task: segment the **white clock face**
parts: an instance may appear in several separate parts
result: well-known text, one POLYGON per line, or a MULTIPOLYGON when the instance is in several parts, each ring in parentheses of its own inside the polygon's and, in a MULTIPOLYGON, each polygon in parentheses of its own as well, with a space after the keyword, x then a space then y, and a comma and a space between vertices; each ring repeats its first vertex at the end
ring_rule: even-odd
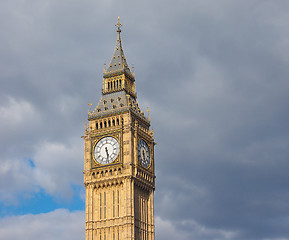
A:
POLYGON ((138 145, 138 158, 141 163, 143 167, 148 168, 150 165, 150 152, 147 144, 144 140, 140 139, 142 140, 139 140, 138 145))
POLYGON ((94 156, 96 161, 101 164, 108 164, 113 162, 117 157, 119 153, 119 144, 117 140, 115 138, 111 137, 105 137, 100 140, 99 140, 95 146, 94 151, 94 156))

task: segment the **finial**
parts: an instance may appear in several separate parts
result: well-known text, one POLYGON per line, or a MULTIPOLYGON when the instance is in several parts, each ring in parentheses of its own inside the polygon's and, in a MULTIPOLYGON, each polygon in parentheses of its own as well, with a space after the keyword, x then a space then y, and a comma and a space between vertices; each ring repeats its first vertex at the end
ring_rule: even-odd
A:
POLYGON ((104 63, 104 73, 106 70, 106 63, 104 63))
POLYGON ((150 117, 149 113, 150 111, 148 106, 147 109, 148 110, 146 110, 148 114, 148 119, 150 122, 150 117))
POLYGON ((120 18, 118 15, 118 21, 116 25, 115 25, 117 28, 117 32, 120 33, 121 31, 121 29, 120 29, 122 25, 120 22, 120 18))
POLYGON ((135 78, 135 71, 134 64, 132 64, 132 73, 135 78))

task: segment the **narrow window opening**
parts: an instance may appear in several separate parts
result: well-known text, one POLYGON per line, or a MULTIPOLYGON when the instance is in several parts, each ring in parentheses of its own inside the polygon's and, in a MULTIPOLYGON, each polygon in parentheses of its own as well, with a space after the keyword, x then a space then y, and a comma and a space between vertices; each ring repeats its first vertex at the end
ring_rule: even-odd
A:
POLYGON ((100 216, 99 214, 101 220, 102 218, 102 195, 100 192, 100 202, 99 200, 100 204, 100 216))
POLYGON ((119 201, 120 199, 119 194, 119 190, 117 190, 117 217, 119 217, 119 201))
POLYGON ((106 192, 104 192, 104 200, 103 198, 104 202, 103 204, 104 206, 103 212, 104 218, 105 220, 106 218, 106 192))
POLYGON ((113 219, 115 216, 115 191, 113 191, 113 219))

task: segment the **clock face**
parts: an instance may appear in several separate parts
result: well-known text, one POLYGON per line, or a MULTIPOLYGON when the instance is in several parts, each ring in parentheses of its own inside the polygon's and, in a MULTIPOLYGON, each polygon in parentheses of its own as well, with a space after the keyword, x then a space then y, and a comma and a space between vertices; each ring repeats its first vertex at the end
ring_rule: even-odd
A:
POLYGON ((150 165, 150 152, 147 144, 144 140, 140 139, 142 140, 139 140, 138 145, 138 158, 141 163, 143 167, 148 168, 150 165))
POLYGON ((119 153, 119 144, 117 140, 113 137, 105 137, 100 140, 99 140, 95 146, 94 151, 94 157, 97 162, 104 165, 104 164, 108 164, 113 162, 117 157, 119 153))

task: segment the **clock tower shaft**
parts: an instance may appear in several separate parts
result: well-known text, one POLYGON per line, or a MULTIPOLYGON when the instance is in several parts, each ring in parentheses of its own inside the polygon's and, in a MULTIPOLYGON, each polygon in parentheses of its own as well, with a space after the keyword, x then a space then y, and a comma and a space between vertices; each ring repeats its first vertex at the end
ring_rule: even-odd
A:
POLYGON ((84 141, 84 183, 86 191, 86 207, 85 240, 154 240, 154 200, 155 180, 154 157, 154 144, 153 131, 150 125, 150 121, 143 113, 138 105, 136 98, 134 73, 131 73, 125 58, 121 43, 120 30, 121 25, 118 20, 117 27, 117 41, 113 56, 109 66, 104 70, 103 81, 102 97, 95 109, 88 112, 88 124, 85 128, 84 141))

